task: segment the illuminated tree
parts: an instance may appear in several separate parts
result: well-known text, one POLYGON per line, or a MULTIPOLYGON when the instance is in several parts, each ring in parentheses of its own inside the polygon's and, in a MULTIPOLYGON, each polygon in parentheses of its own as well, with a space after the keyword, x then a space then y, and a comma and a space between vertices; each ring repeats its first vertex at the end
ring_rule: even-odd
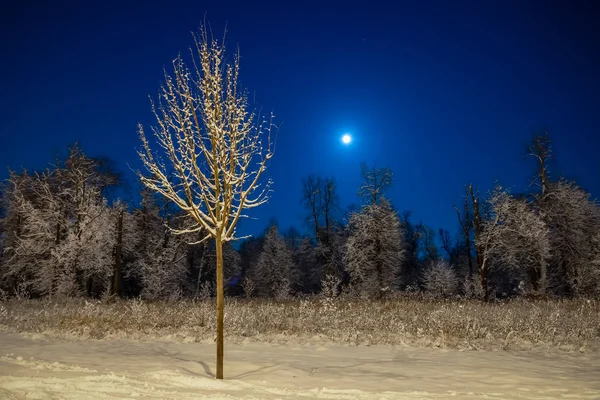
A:
POLYGON ((103 190, 118 182, 113 172, 102 170, 99 160, 86 156, 77 144, 69 148, 69 155, 63 162, 58 159, 52 167, 43 172, 31 174, 24 172, 20 174, 11 173, 5 192, 5 204, 9 206, 4 221, 8 226, 7 248, 2 273, 5 279, 13 282, 18 281, 33 295, 69 295, 84 293, 97 295, 108 292, 111 286, 111 279, 119 266, 113 250, 118 246, 117 222, 118 218, 117 207, 109 207, 102 195, 103 190))
POLYGON ((124 236, 133 243, 134 250, 133 254, 134 258, 128 270, 128 278, 137 278, 142 286, 140 295, 145 299, 176 298, 182 294, 187 271, 185 237, 173 235, 165 226, 174 216, 168 201, 159 204, 148 189, 142 191, 141 207, 135 210, 126 222, 126 226, 134 228, 124 236))
MULTIPOLYGON (((552 180, 549 167, 552 161, 553 152, 552 143, 547 133, 535 136, 528 149, 529 156, 534 158, 537 168, 536 174, 532 184, 539 187, 539 191, 533 194, 536 207, 550 231, 551 255, 549 265, 549 285, 555 292, 577 294, 596 294, 600 289, 600 272, 594 261, 596 245, 594 238, 600 231, 600 208, 597 202, 591 198, 589 194, 574 183, 563 179, 556 181, 552 180)), ((539 276, 532 270, 531 275, 535 288, 539 276)))
MULTIPOLYGON (((502 269, 526 275, 532 270, 536 271, 536 275, 540 277, 534 291, 544 292, 547 282, 547 264, 550 254, 549 230, 540 216, 534 212, 526 201, 512 197, 508 192, 500 187, 497 187, 487 200, 487 209, 486 216, 481 221, 480 232, 476 239, 476 243, 478 254, 480 275, 482 279, 481 283, 487 301, 489 294, 487 277, 490 271, 502 269)), ((477 213, 474 218, 478 218, 477 213)))
POLYGON ((444 297, 455 294, 458 286, 458 282, 455 270, 450 263, 443 259, 439 259, 429 263, 429 264, 425 269, 423 273, 423 280, 424 286, 427 291, 435 296, 444 297))
POLYGON ((401 264, 404 258, 403 245, 403 233, 398 215, 384 198, 380 204, 371 204, 364 206, 360 213, 354 213, 351 217, 349 223, 350 234, 347 241, 347 251, 345 257, 351 280, 360 293, 377 296, 384 292, 397 288, 401 264))
POLYGON ((590 194, 571 182, 562 180, 549 186, 544 199, 544 215, 550 230, 551 256, 550 268, 551 284, 556 291, 577 294, 597 294, 600 290, 600 272, 594 260, 596 256, 594 252, 598 243, 593 241, 600 231, 600 206, 590 198, 590 194))
POLYGON ((273 116, 263 117, 250 110, 247 94, 238 87, 239 65, 239 53, 235 56, 232 63, 226 63, 224 44, 209 36, 203 27, 198 35, 194 35, 194 48, 190 50, 191 66, 186 65, 180 55, 173 62, 173 74, 165 73, 165 83, 160 87, 158 104, 152 103, 152 109, 157 121, 152 131, 166 160, 160 158, 153 151, 141 124, 139 130, 143 148, 138 153, 148 174, 138 173, 145 186, 170 200, 190 217, 188 225, 169 227, 176 234, 207 232, 203 240, 214 238, 216 249, 217 326, 217 379, 223 379, 223 243, 236 239, 236 225, 247 209, 259 206, 267 201, 270 190, 270 180, 262 184, 260 180, 272 155, 270 135, 273 128, 273 116))

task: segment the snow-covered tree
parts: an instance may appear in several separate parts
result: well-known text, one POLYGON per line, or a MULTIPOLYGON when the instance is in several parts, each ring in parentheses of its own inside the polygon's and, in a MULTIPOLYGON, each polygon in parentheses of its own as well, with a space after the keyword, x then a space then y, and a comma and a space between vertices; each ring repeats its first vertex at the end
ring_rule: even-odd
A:
POLYGON ((114 216, 101 194, 103 189, 112 182, 100 169, 95 160, 87 157, 76 144, 69 149, 69 154, 64 162, 57 161, 54 166, 41 173, 29 174, 25 171, 21 174, 11 173, 8 180, 9 186, 6 191, 6 201, 10 206, 5 220, 11 225, 10 244, 4 266, 4 276, 14 280, 18 279, 29 287, 33 295, 73 295, 83 293, 96 295, 107 290, 114 270, 113 252, 116 235, 113 222, 114 216))
POLYGON ((349 234, 345 259, 352 284, 362 293, 370 295, 378 295, 383 291, 396 289, 398 285, 400 269, 403 258, 403 234, 398 216, 386 200, 382 199, 379 204, 371 204, 364 206, 360 212, 352 215, 348 224, 349 234))
MULTIPOLYGON (((114 251, 117 235, 116 225, 117 215, 105 202, 98 204, 91 204, 86 209, 86 213, 79 213, 79 221, 76 225, 69 226, 64 237, 55 250, 57 266, 67 274, 76 273, 81 281, 80 289, 89 295, 97 295, 105 293, 110 289, 112 283, 111 279, 114 271, 114 251)), ((72 294, 75 288, 71 290, 66 286, 62 294, 72 294)), ((66 275, 63 285, 67 285, 71 282, 66 275)))
POLYGON ((533 193, 534 203, 550 230, 551 256, 549 266, 550 286, 556 293, 585 294, 592 294, 596 292, 599 284, 597 270, 594 265, 594 237, 600 230, 600 207, 595 201, 591 200, 590 195, 579 187, 575 183, 564 180, 555 181, 551 179, 550 168, 553 153, 552 144, 547 134, 535 136, 527 152, 536 162, 537 169, 535 177, 532 183, 540 188, 538 192, 533 193))
POLYGON ((48 176, 44 174, 29 175, 28 173, 16 174, 12 172, 8 180, 9 184, 6 193, 11 205, 8 213, 19 220, 11 235, 10 245, 6 248, 7 254, 5 261, 4 278, 13 281, 20 280, 32 294, 42 295, 51 294, 57 291, 57 279, 63 273, 59 271, 56 249, 63 237, 63 228, 60 202, 58 198, 52 191, 48 182, 48 176))
POLYGON ((194 35, 195 48, 190 51, 192 59, 191 67, 185 64, 181 55, 173 61, 173 75, 165 74, 165 81, 160 91, 158 104, 151 104, 157 123, 152 130, 165 159, 154 153, 141 125, 139 131, 143 147, 138 153, 147 172, 138 175, 145 186, 167 198, 189 216, 189 224, 182 226, 171 226, 173 233, 180 234, 206 232, 205 239, 214 238, 216 247, 217 325, 217 379, 223 379, 223 297, 224 289, 223 266, 223 243, 235 239, 237 222, 244 217, 244 211, 264 204, 268 198, 270 181, 261 184, 260 179, 267 167, 268 160, 272 157, 270 134, 273 125, 271 116, 266 118, 251 111, 246 93, 238 87, 239 55, 235 57, 232 64, 227 64, 223 44, 209 36, 203 27, 199 35, 194 35))
POLYGON ((588 289, 589 293, 598 296, 600 295, 600 232, 594 236, 592 240, 592 261, 589 270, 589 276, 587 277, 589 284, 588 289))
POLYGON ((284 298, 290 295, 292 288, 298 281, 298 272, 294 260, 292 250, 288 248, 284 238, 278 232, 277 226, 274 225, 270 227, 265 236, 263 248, 257 263, 249 272, 248 276, 254 282, 256 294, 269 297, 284 298))
POLYGON ((590 199, 590 195, 572 182, 562 180, 555 183, 549 184, 546 194, 543 199, 544 209, 543 217, 550 230, 549 236, 551 245, 550 274, 552 287, 559 292, 567 292, 575 294, 591 294, 597 291, 599 283, 597 269, 594 265, 594 239, 600 231, 600 206, 590 199))
POLYGON ((130 278, 138 278, 141 284, 141 296, 148 299, 167 298, 177 298, 183 294, 185 281, 187 274, 186 244, 183 237, 174 235, 166 226, 168 220, 173 219, 172 212, 169 208, 169 203, 165 200, 161 206, 148 190, 143 190, 142 195, 141 207, 135 210, 132 216, 128 217, 125 225, 134 228, 125 235, 133 242, 134 256, 126 274, 130 278))
POLYGON ((481 231, 476 244, 481 262, 479 269, 481 284, 486 294, 486 299, 489 292, 488 283, 488 278, 490 271, 508 270, 519 275, 524 280, 534 271, 538 277, 537 287, 531 288, 535 291, 544 291, 547 283, 547 263, 550 253, 549 231, 541 217, 533 211, 531 207, 526 201, 512 197, 508 192, 501 187, 497 187, 491 194, 487 201, 488 212, 481 224, 481 231))
POLYGON ((423 276, 423 283, 426 291, 436 296, 445 297, 455 294, 457 291, 458 285, 458 281, 456 273, 452 265, 444 259, 440 259, 431 262, 424 271, 423 276))

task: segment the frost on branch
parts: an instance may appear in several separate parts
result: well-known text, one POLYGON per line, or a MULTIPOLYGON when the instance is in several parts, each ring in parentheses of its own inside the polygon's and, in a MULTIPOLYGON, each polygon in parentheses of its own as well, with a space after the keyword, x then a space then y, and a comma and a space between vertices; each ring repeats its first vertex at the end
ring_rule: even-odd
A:
POLYGON ((7 239, 6 257, 3 261, 3 278, 14 283, 17 279, 26 285, 32 295, 74 295, 82 293, 96 295, 107 290, 113 270, 113 253, 115 234, 114 214, 102 196, 102 190, 114 180, 101 172, 97 161, 84 155, 78 146, 73 146, 66 160, 41 173, 30 174, 26 172, 19 174, 11 173, 5 195, 10 208, 7 212, 7 221, 12 227, 7 239))
POLYGON ((398 215, 384 198, 379 204, 372 204, 364 206, 360 212, 352 214, 349 221, 349 234, 345 259, 352 283, 362 293, 367 295, 378 296, 384 291, 398 288, 400 269, 403 258, 403 235, 398 215))
POLYGON ((161 195, 177 206, 188 217, 182 225, 169 224, 171 231, 177 235, 204 233, 199 241, 215 239, 217 310, 217 379, 223 379, 223 322, 224 310, 223 243, 236 239, 236 227, 239 219, 245 217, 244 210, 260 206, 268 200, 270 182, 260 180, 272 155, 271 134, 273 127, 273 115, 265 117, 250 110, 247 95, 238 85, 239 69, 239 54, 235 55, 233 63, 227 64, 223 44, 209 36, 206 29, 202 28, 199 35, 194 35, 195 47, 190 49, 191 63, 187 65, 179 55, 172 63, 173 74, 165 73, 165 81, 160 89, 157 102, 151 105, 157 123, 150 129, 161 153, 156 153, 142 126, 138 129, 143 148, 138 153, 146 172, 138 174, 142 182, 148 189, 161 195))
MULTIPOLYGON (((482 230, 476 244, 481 260, 480 275, 487 276, 489 272, 509 271, 530 284, 534 283, 531 277, 533 273, 536 277, 537 286, 530 289, 538 292, 544 292, 547 282, 547 264, 550 254, 549 231, 546 225, 540 216, 532 210, 531 206, 524 200, 514 198, 503 188, 497 187, 487 200, 488 213, 482 224, 482 230)), ((487 290, 487 281, 482 280, 483 290, 487 290)))
POLYGON ((267 201, 270 188, 270 181, 261 182, 260 178, 266 169, 268 160, 272 157, 271 147, 272 115, 266 116, 250 111, 247 95, 238 85, 239 65, 239 55, 235 55, 233 64, 225 64, 224 47, 214 39, 208 37, 203 29, 199 35, 195 35, 195 49, 190 49, 191 65, 187 65, 179 55, 172 63, 173 70, 172 74, 165 72, 165 81, 160 89, 157 103, 151 103, 157 124, 152 127, 152 133, 161 151, 160 155, 152 150, 153 145, 140 124, 139 132, 143 148, 138 152, 147 173, 138 175, 145 186, 170 200, 190 217, 187 225, 170 227, 177 234, 206 231, 206 238, 219 236, 221 241, 226 242, 235 239, 235 227, 240 218, 245 217, 243 210, 259 206, 267 201))
POLYGON ((558 293, 587 294, 597 294, 600 286, 600 275, 597 264, 597 244, 596 239, 600 230, 600 208, 596 202, 591 200, 589 194, 573 183, 564 180, 549 185, 543 200, 544 219, 550 230, 549 236, 551 245, 550 275, 552 288, 558 293))
POLYGON ((132 261, 128 267, 126 274, 128 278, 136 278, 140 280, 142 286, 140 295, 144 298, 150 299, 169 298, 173 299, 182 295, 184 291, 185 280, 187 272, 186 255, 187 246, 182 237, 173 235, 166 226, 168 220, 174 218, 167 201, 160 205, 147 189, 142 194, 141 208, 134 211, 133 215, 128 215, 124 225, 127 229, 125 233, 126 241, 131 244, 133 251, 131 255, 132 261))

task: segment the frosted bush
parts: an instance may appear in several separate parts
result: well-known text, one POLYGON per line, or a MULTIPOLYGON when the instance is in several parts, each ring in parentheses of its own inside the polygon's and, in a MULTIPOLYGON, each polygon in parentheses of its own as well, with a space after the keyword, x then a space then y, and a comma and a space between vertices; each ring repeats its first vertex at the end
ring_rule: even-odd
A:
MULTIPOLYGON (((582 348, 592 351, 600 348, 600 301, 594 299, 542 300, 530 301, 519 299, 504 302, 484 303, 478 300, 452 299, 437 300, 433 298, 412 295, 385 299, 352 299, 317 296, 301 299, 293 298, 283 302, 260 298, 251 300, 226 298, 226 335, 232 342, 248 339, 269 342, 280 342, 284 335, 292 340, 313 343, 315 337, 339 343, 364 344, 394 344, 429 345, 465 349, 529 349, 534 347, 570 350, 582 348)), ((115 336, 124 338, 149 339, 168 336, 174 340, 213 340, 216 321, 214 315, 216 302, 119 300, 111 303, 78 299, 32 300, 11 299, 0 304, 0 325, 12 331, 99 338, 115 336)))
POLYGON ((213 293, 213 286, 210 282, 204 281, 206 282, 201 283, 199 294, 199 296, 198 296, 200 300, 206 300, 211 298, 213 293))
POLYGON ((438 260, 436 261, 432 261, 425 270, 423 274, 423 281, 426 291, 433 295, 440 297, 447 297, 456 293, 458 285, 458 281, 454 270, 448 262, 444 260, 438 260))
POLYGON ((332 298, 337 296, 339 292, 339 286, 341 283, 341 279, 333 275, 327 274, 322 282, 322 286, 321 295, 326 298, 332 298))
POLYGON ((4 305, 0 304, 0 321, 2 321, 6 319, 8 319, 8 311, 6 307, 4 305))

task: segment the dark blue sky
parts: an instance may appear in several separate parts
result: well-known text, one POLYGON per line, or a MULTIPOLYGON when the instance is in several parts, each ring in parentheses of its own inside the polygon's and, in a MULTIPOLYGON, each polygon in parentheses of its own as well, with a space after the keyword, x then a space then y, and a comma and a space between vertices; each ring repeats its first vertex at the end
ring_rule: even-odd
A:
POLYGON ((147 94, 156 95, 162 76, 162 68, 192 43, 190 34, 206 15, 216 33, 221 33, 227 21, 229 49, 240 46, 242 57, 242 81, 266 110, 274 110, 281 125, 275 157, 268 171, 275 182, 271 203, 252 213, 259 221, 241 226, 242 233, 261 231, 271 217, 276 217, 283 228, 293 224, 303 228, 300 195, 302 178, 311 173, 336 177, 343 206, 359 202, 360 162, 390 167, 396 176, 389 195, 398 210, 411 209, 415 220, 454 231, 457 225, 452 203, 459 202, 465 184, 473 182, 486 192, 496 180, 518 192, 526 189, 535 166, 523 156, 533 131, 548 129, 555 144, 556 164, 554 171, 575 179, 596 197, 600 195, 600 133, 600 14, 592 1, 554 2, 378 2, 336 3, 217 1, 164 2, 4 1, 0 18, 2 61, 0 65, 0 178, 6 177, 6 167, 44 168, 54 154, 79 139, 88 155, 112 157, 123 170, 139 166, 135 152, 138 140, 135 124, 152 122, 147 94), (343 147, 338 139, 346 131, 356 138, 350 147, 343 147))

